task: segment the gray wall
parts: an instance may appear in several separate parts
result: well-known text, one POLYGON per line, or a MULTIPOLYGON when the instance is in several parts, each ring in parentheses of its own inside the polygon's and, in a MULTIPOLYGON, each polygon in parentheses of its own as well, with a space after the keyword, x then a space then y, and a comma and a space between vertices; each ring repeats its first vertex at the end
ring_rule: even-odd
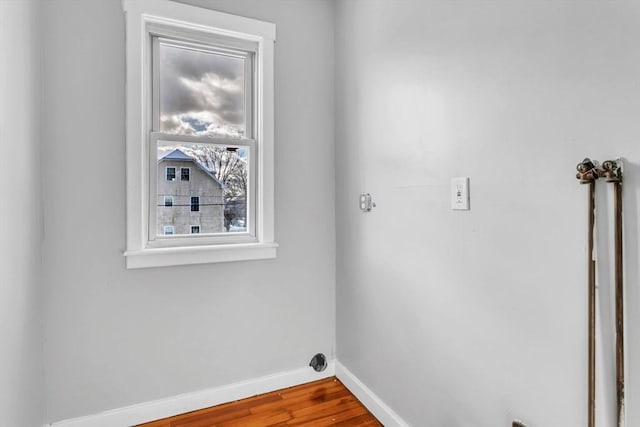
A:
MULTIPOLYGON (((628 318, 629 425, 640 425, 640 370, 638 246, 638 203, 640 176, 640 4, 636 2, 514 1, 405 1, 343 0, 336 2, 336 98, 337 353, 338 359, 403 417, 415 426, 506 426, 516 415, 536 426, 586 426, 586 190, 574 179, 575 165, 587 155, 601 160, 622 155, 627 161, 625 192, 628 318), (450 211, 450 177, 471 176, 471 212, 450 211), (357 194, 362 191, 371 192, 378 207, 369 215, 357 211, 357 194)), ((613 425, 613 375, 610 279, 610 198, 603 197, 599 209, 601 328, 605 348, 600 350, 599 425, 613 425)), ((600 195, 611 196, 611 189, 599 182, 600 195)))
POLYGON ((42 216, 39 142, 40 94, 40 66, 37 54, 39 39, 37 4, 32 1, 0 1, 0 169, 3 178, 0 220, 0 426, 29 427, 42 426, 44 416, 41 289, 39 283, 41 262, 40 249, 42 230, 42 216))
POLYGON ((335 288, 333 99, 333 3, 322 1, 202 1, 211 8, 277 23, 278 38, 276 49, 276 237, 280 246, 276 260, 126 271, 122 254, 125 243, 124 58, 124 26, 120 0, 52 0, 45 3, 44 46, 44 112, 43 169, 45 201, 44 284, 46 291, 46 350, 48 421, 60 420, 306 366, 314 352, 334 353, 334 292, 335 288))

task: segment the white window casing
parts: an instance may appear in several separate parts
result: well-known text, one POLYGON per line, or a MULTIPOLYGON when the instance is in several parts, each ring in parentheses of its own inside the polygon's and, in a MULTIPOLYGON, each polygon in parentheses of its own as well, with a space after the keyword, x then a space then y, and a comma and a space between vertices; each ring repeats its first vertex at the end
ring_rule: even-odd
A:
MULTIPOLYGON (((276 258, 276 244, 274 234, 274 62, 275 24, 237 16, 166 0, 122 0, 126 18, 126 140, 127 222, 125 255, 127 268, 138 268, 276 258), (168 240, 155 238, 155 204, 156 196, 154 192, 157 169, 155 142, 160 138, 154 127, 154 103, 158 102, 153 93, 153 68, 152 59, 153 39, 162 36, 204 42, 221 40, 223 45, 233 47, 255 46, 251 85, 253 108, 247 113, 247 140, 232 141, 233 145, 247 145, 250 149, 250 190, 252 197, 251 233, 236 235, 209 237, 202 235, 168 240)), ((175 180, 180 180, 178 167, 175 180)), ((180 140, 180 135, 170 139, 180 140)))

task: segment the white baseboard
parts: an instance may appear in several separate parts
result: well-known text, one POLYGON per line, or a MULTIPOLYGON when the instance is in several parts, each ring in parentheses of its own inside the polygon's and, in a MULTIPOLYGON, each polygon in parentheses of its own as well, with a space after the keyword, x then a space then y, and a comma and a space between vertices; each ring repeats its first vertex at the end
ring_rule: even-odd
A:
POLYGON ((335 375, 335 364, 332 360, 323 372, 318 373, 309 367, 274 374, 210 389, 183 394, 176 396, 108 411, 97 414, 47 424, 45 427, 127 427, 192 411, 261 394, 333 376, 335 375))
POLYGON ((410 427, 410 425, 406 422, 388 406, 371 390, 343 365, 339 361, 335 361, 335 370, 336 376, 360 401, 385 427, 410 427))

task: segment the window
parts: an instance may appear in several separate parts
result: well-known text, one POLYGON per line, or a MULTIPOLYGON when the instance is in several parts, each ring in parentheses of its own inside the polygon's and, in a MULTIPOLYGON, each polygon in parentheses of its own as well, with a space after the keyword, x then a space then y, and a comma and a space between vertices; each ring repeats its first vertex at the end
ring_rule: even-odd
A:
POLYGON ((173 235, 174 233, 174 226, 164 226, 164 234, 167 235, 173 235))
POLYGON ((173 205, 173 196, 164 196, 164 206, 167 207, 172 207, 173 205))
POLYGON ((277 245, 274 239, 274 165, 273 54, 276 28, 273 24, 165 0, 148 1, 122 0, 126 14, 127 46, 127 249, 125 253, 128 268, 133 268, 271 258, 275 258, 277 245), (180 230, 189 230, 189 212, 198 212, 202 221, 195 236, 165 232, 159 225, 170 220, 180 230), (185 208, 168 210, 156 205, 159 195, 174 194, 171 206, 185 208), (196 189, 198 197, 187 196, 196 189), (172 211, 176 218, 165 218, 172 211))
POLYGON ((167 167, 166 170, 166 181, 175 181, 176 177, 176 168, 174 167, 167 167))
POLYGON ((198 225, 192 225, 191 228, 191 234, 199 234, 200 232, 200 226, 198 225))
POLYGON ((197 196, 192 196, 191 199, 190 208, 191 212, 197 212, 200 210, 199 206, 199 197, 197 196))

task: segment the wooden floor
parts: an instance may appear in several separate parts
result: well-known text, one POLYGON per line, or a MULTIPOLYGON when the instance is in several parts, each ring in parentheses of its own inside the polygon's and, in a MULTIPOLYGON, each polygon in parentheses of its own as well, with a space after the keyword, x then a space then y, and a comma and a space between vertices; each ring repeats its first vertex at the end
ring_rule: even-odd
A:
POLYGON ((382 426, 355 397, 344 386, 340 381, 334 377, 253 397, 173 417, 144 424, 138 427, 212 427, 243 426, 247 427, 292 426, 382 426))

